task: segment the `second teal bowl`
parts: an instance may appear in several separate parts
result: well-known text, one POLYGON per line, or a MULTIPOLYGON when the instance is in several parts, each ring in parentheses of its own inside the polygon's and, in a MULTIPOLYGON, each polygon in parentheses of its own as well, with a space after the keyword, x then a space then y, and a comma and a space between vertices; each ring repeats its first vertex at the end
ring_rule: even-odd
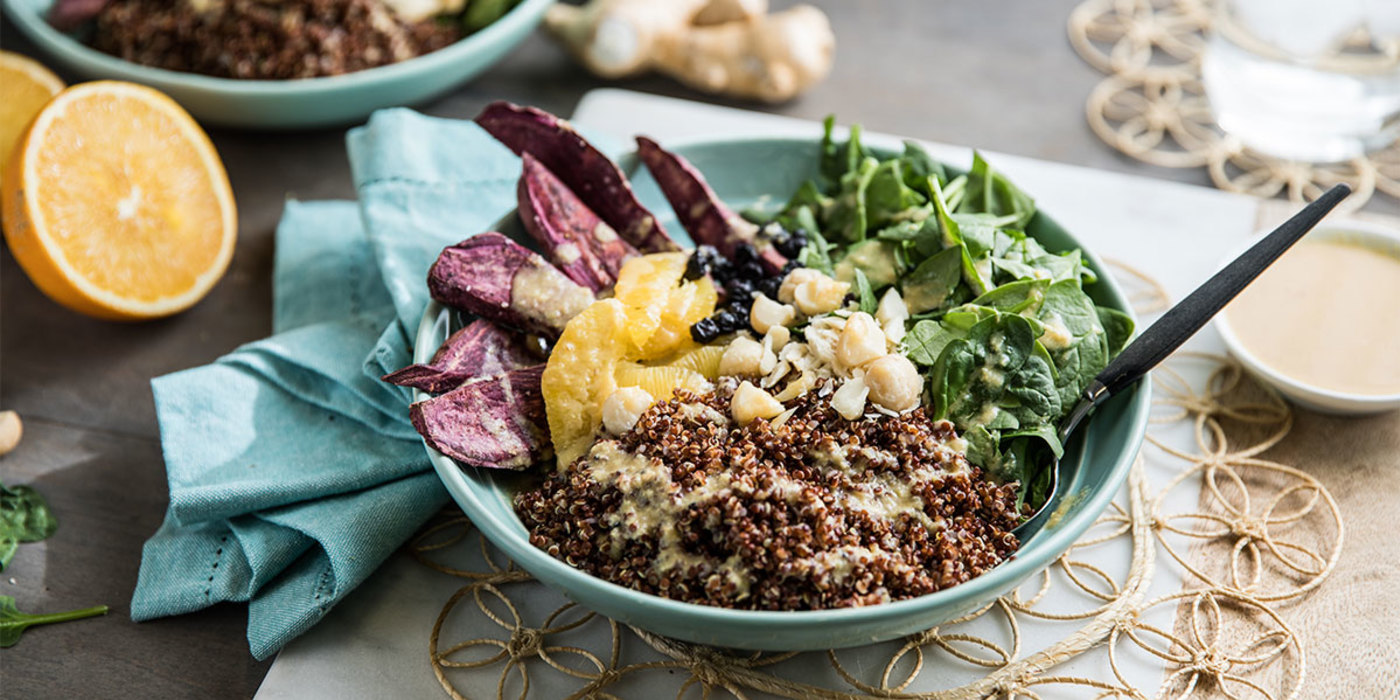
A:
MULTIPOLYGON (((1067 508, 1055 523, 1041 530, 1010 559, 989 572, 966 583, 913 599, 859 608, 785 612, 735 610, 674 601, 629 589, 594 577, 553 558, 529 544, 527 532, 512 509, 512 493, 526 482, 521 474, 464 468, 428 447, 434 467, 454 499, 488 539, 535 577, 587 608, 622 622, 660 635, 705 644, 751 650, 814 650, 864 645, 928 629, 986 606, 1053 562, 1094 523, 1122 486, 1144 438, 1151 394, 1144 381, 1102 405, 1071 442, 1063 459, 1082 462, 1076 478, 1065 486, 1067 508)), ((815 139, 725 139, 666 145, 698 166, 722 199, 737 209, 766 201, 784 201, 802 182, 817 176, 819 145, 815 139)), ((415 342, 415 362, 426 362, 460 321, 455 313, 433 301, 425 311, 415 342)), ((681 230, 653 179, 638 170, 635 155, 622 159, 640 198, 672 232, 681 230)), ((1086 259, 1100 280, 1088 289, 1095 301, 1132 314, 1130 305, 1099 259, 1085 248, 1086 259)), ((1042 212, 1030 224, 1027 231, 1053 252, 1084 247, 1042 212)), ((502 225, 502 232, 524 242, 523 231, 513 213, 502 225)), ((416 401, 429 397, 418 391, 416 401)))
POLYGON ((205 125, 264 129, 293 129, 345 125, 363 120, 377 108, 418 104, 443 93, 487 70, 530 34, 554 0, 524 0, 496 22, 444 49, 399 63, 338 76, 291 80, 244 80, 214 77, 142 66, 95 50, 48 24, 46 17, 53 0, 2 0, 6 17, 44 54, 45 62, 86 79, 113 79, 145 84, 168 94, 205 125))

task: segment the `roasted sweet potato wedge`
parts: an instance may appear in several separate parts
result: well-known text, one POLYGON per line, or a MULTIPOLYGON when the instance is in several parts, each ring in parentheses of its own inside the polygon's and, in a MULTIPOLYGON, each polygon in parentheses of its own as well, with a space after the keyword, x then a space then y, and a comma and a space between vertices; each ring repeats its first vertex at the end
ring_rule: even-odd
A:
MULTIPOLYGON (((758 227, 731 210, 714 192, 697 169, 681 156, 664 150, 653 140, 641 136, 637 137, 639 155, 667 198, 681 223, 697 245, 711 245, 723 255, 732 259, 737 248, 744 243, 755 244, 758 227)), ((770 246, 759 246, 760 259, 770 272, 781 270, 788 260, 770 246)))
POLYGON ((543 364, 471 381, 443 395, 410 406, 410 418, 415 428, 434 449, 468 466, 517 470, 524 469, 553 455, 541 387, 543 364))
POLYGON ((637 254, 636 249, 621 239, 615 231, 585 204, 556 176, 527 152, 522 155, 522 174, 518 188, 519 214, 525 227, 558 268, 572 280, 597 292, 612 287, 624 261, 637 254))
POLYGON ((523 334, 505 329, 486 319, 478 319, 451 335, 428 363, 412 365, 382 377, 384 381, 401 386, 414 387, 433 394, 439 394, 456 388, 472 378, 485 377, 539 364, 542 360, 531 352, 523 334))
POLYGON ((640 204, 621 169, 579 134, 567 121, 536 108, 519 106, 505 101, 490 104, 475 120, 480 126, 517 154, 529 153, 564 182, 585 203, 636 249, 645 253, 680 250, 679 246, 667 235, 650 211, 640 204))
POLYGON ((492 232, 479 235, 445 249, 429 271, 428 285, 431 296, 440 302, 502 324, 552 337, 560 334, 566 322, 594 300, 593 292, 570 279, 543 258, 501 234, 492 232))

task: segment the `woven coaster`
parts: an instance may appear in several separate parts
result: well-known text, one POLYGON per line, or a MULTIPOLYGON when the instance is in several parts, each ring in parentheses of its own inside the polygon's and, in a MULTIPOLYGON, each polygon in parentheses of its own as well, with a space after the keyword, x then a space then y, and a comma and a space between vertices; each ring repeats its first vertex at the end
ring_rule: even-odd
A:
POLYGON ((1322 164, 1296 162, 1265 155, 1244 146, 1217 127, 1202 86, 1200 60, 1213 16, 1210 0, 1088 0, 1073 10, 1068 23, 1069 39, 1081 58, 1109 76, 1091 92, 1086 107, 1088 122, 1098 137, 1123 153, 1150 164, 1178 168, 1206 167, 1214 184, 1221 189, 1269 198, 1282 194, 1292 201, 1310 200, 1340 181, 1351 185, 1355 193, 1340 206, 1349 211, 1361 207, 1378 191, 1400 199, 1400 143, 1346 162, 1322 164))

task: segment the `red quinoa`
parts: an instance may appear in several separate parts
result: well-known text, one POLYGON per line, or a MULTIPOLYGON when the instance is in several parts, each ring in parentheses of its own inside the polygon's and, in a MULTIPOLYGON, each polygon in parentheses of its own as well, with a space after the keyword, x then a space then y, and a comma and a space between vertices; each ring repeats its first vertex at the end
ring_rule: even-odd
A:
POLYGON ((1010 531, 1019 520, 1015 512, 1016 484, 994 484, 948 445, 956 438, 950 422, 929 420, 921 408, 899 416, 874 415, 850 422, 834 412, 821 391, 812 391, 788 404, 796 411, 778 427, 763 419, 742 428, 713 418, 727 416, 732 382, 702 397, 681 391, 675 399, 651 406, 631 431, 594 447, 599 453, 647 457, 641 475, 630 464, 601 474, 626 473, 627 485, 668 495, 675 522, 647 521, 657 500, 628 496, 618 483, 596 479, 588 456, 550 475, 539 487, 519 493, 514 503, 534 545, 573 566, 621 585, 674 599, 731 608, 801 610, 865 605, 918 596, 969 580, 1006 559, 1019 545, 1010 531), (905 505, 893 511, 860 507, 850 494, 867 492, 871 481, 907 491, 902 502, 887 488, 885 497, 905 505))
POLYGON ((209 0, 198 4, 191 0, 113 0, 98 14, 91 44, 99 50, 142 65, 229 78, 256 79, 296 79, 337 75, 398 62, 443 48, 461 38, 461 30, 453 23, 438 23, 430 20, 411 24, 402 23, 380 0, 209 0))

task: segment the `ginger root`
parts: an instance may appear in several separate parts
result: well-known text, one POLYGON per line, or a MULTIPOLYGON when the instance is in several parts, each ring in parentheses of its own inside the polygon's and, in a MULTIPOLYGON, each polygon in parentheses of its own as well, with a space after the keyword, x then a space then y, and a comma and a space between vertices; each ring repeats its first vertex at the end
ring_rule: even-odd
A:
POLYGON ((774 102, 789 100, 825 77, 831 68, 835 39, 825 14, 810 5, 799 5, 778 13, 768 14, 765 0, 594 0, 583 6, 555 5, 545 16, 545 26, 592 72, 606 78, 622 78, 656 70, 698 89, 731 96, 774 102))

